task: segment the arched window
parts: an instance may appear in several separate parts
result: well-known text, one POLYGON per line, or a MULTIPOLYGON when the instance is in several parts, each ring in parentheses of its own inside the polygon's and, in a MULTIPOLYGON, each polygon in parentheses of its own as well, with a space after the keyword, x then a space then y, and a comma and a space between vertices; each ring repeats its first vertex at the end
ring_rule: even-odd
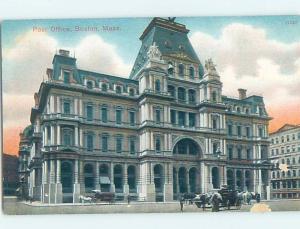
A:
POLYGON ((290 159, 288 157, 287 161, 287 165, 290 165, 290 159))
POLYGON ((185 168, 184 167, 180 167, 178 171, 178 175, 179 187, 179 192, 182 193, 186 193, 187 191, 187 172, 185 168))
POLYGON ((85 187, 85 191, 87 192, 91 192, 94 188, 94 178, 93 165, 91 164, 86 164, 84 167, 84 175, 85 187))
POLYGON ((237 113, 241 113, 241 108, 239 107, 236 108, 237 113))
POLYGON ((66 72, 65 70, 64 75, 64 82, 65 84, 69 84, 70 82, 70 72, 66 72))
POLYGON ((275 178, 275 172, 272 172, 272 178, 275 178))
POLYGON ((178 75, 181 77, 185 76, 184 75, 184 65, 183 64, 179 64, 178 67, 178 75))
POLYGON ((121 86, 116 86, 116 92, 117 94, 121 94, 122 92, 122 90, 121 86))
POLYGON ((119 193, 123 192, 123 179, 122 166, 120 165, 116 165, 114 168, 114 180, 115 188, 116 192, 120 192, 119 193))
POLYGON ((196 94, 195 90, 191 89, 188 91, 188 96, 189 96, 188 100, 189 98, 189 103, 195 103, 196 98, 196 94))
POLYGON ((292 171, 288 170, 287 175, 289 177, 291 177, 291 172, 292 171))
POLYGON ((91 81, 87 81, 87 87, 88 89, 92 89, 93 87, 93 82, 91 81))
POLYGON ((190 66, 192 67, 189 67, 189 75, 190 79, 194 79, 194 67, 190 66))
POLYGON ((168 85, 168 93, 173 97, 175 97, 175 87, 171 85, 168 85))
POLYGON ((296 164, 296 159, 294 158, 292 158, 292 163, 295 164, 296 164))
POLYGON ((178 100, 181 101, 181 102, 186 100, 186 92, 184 88, 180 87, 178 89, 178 100))
POLYGON ((63 161, 61 164, 61 174, 62 192, 65 193, 72 193, 73 191, 73 168, 72 163, 67 161, 63 161))
POLYGON ((285 172, 283 170, 281 174, 283 178, 284 176, 285 178, 285 172))
POLYGON ((163 177, 164 173, 163 171, 163 167, 160 165, 158 164, 154 166, 154 178, 155 190, 156 194, 158 192, 160 192, 158 193, 163 192, 163 182, 164 184, 163 177))
POLYGON ((109 172, 109 168, 107 164, 102 164, 99 169, 100 183, 101 191, 104 192, 109 192, 110 190, 110 185, 109 172))
POLYGON ((160 85, 161 87, 160 82, 160 81, 161 80, 157 79, 155 81, 155 90, 156 92, 160 92, 161 88, 160 85))
POLYGON ((135 166, 130 166, 127 168, 128 178, 129 192, 131 193, 136 192, 136 171, 135 166))
POLYGON ((155 139, 155 147, 156 153, 160 153, 161 149, 161 140, 159 136, 158 135, 155 139))
POLYGON ((213 167, 212 170, 212 184, 214 189, 219 188, 220 186, 219 171, 220 170, 216 167, 213 167))
POLYGON ((102 91, 106 92, 107 90, 107 84, 106 83, 102 83, 101 88, 102 91))
POLYGON ((129 89, 129 94, 130 96, 134 96, 135 92, 134 94, 134 89, 132 88, 129 89))

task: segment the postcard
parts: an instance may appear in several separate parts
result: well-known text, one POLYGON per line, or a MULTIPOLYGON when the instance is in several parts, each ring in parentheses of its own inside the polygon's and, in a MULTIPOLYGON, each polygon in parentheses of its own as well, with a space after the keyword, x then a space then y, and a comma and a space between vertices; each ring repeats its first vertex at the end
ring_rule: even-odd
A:
POLYGON ((282 16, 112 18, 92 19, 58 19, 4 20, 1 25, 3 120, 4 151, 2 155, 3 180, 3 213, 8 214, 109 213, 153 213, 220 212, 238 213, 243 212, 300 211, 300 16, 282 16))

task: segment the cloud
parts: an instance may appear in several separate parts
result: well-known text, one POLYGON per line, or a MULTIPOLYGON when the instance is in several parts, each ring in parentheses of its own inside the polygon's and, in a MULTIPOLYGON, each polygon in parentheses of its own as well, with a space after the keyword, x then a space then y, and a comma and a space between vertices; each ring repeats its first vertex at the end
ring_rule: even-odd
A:
MULTIPOLYGON (((215 38, 207 34, 200 32, 195 32, 191 37, 191 41, 203 63, 205 59, 212 57, 216 64, 223 83, 223 93, 227 95, 237 96, 237 88, 246 88, 250 94, 256 94, 264 96, 266 106, 275 110, 287 104, 297 107, 300 102, 300 41, 295 43, 287 44, 277 41, 269 39, 268 38, 265 30, 248 25, 235 23, 224 27, 219 38, 215 38)), ((299 111, 298 116, 300 117, 299 111)))
POLYGON ((121 57, 118 55, 116 47, 111 44, 104 41, 100 36, 96 35, 91 35, 84 38, 75 49, 79 69, 80 68, 87 69, 93 71, 109 74, 125 77, 128 77, 131 66, 124 63, 121 57))
MULTIPOLYGON (((29 31, 16 38, 14 47, 3 50, 3 121, 5 129, 5 139, 11 139, 6 141, 5 151, 16 153, 19 139, 13 130, 19 130, 27 126, 30 122, 30 116, 31 108, 34 104, 33 94, 38 90, 43 78, 46 79, 46 69, 52 66, 52 59, 57 49, 64 48, 60 46, 57 40, 53 37, 46 33, 38 33, 29 31), (17 138, 13 141, 13 137, 17 138)), ((77 63, 78 67, 83 69, 121 76, 127 77, 130 70, 130 65, 127 65, 118 54, 115 46, 103 40, 100 36, 94 35, 88 35, 75 47, 67 47, 72 51, 76 51, 77 63)))
POLYGON ((257 76, 258 72, 258 59, 270 59, 275 64, 279 66, 279 70, 281 74, 293 74, 296 70, 296 63, 299 58, 300 52, 300 42, 288 44, 269 39, 268 38, 265 30, 263 29, 244 24, 234 23, 223 28, 222 32, 219 38, 215 38, 207 34, 200 32, 193 33, 191 37, 191 41, 199 55, 200 58, 205 58, 212 57, 215 61, 219 70, 222 71, 228 66, 233 66, 238 78, 240 78, 246 75, 257 76))
POLYGON ((32 94, 38 90, 39 86, 46 74, 46 68, 51 65, 52 58, 55 52, 57 45, 57 41, 53 38, 45 33, 35 33, 30 31, 18 37, 15 42, 15 46, 5 51, 3 57, 3 82, 4 87, 3 91, 8 93, 17 94, 32 94))

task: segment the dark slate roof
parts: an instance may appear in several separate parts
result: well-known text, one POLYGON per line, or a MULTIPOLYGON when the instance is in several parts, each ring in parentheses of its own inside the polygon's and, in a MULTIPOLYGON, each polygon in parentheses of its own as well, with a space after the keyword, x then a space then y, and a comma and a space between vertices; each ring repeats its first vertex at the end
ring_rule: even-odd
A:
POLYGON ((33 132, 33 126, 32 125, 28 125, 23 131, 23 133, 24 137, 28 138, 32 136, 33 132))
POLYGON ((194 62, 201 65, 200 61, 189 40, 187 34, 190 31, 186 29, 184 25, 164 19, 160 18, 154 18, 145 30, 140 39, 142 40, 142 45, 140 49, 131 72, 130 77, 131 78, 138 72, 147 60, 147 53, 150 46, 155 42, 163 56, 168 56, 174 54, 182 53, 194 62))

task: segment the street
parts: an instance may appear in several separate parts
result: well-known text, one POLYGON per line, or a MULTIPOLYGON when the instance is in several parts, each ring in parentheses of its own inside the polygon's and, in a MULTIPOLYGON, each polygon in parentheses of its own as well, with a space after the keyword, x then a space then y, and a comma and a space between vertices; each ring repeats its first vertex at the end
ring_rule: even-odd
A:
MULTIPOLYGON (((101 213, 105 214, 118 213, 180 213, 180 206, 179 202, 158 203, 148 202, 133 202, 129 205, 125 203, 108 204, 104 203, 90 204, 69 204, 47 205, 41 204, 38 202, 29 203, 21 202, 17 202, 15 198, 8 197, 4 197, 3 210, 4 214, 14 215, 49 214, 94 214, 101 213)), ((250 205, 243 205, 241 209, 237 211, 234 207, 230 210, 221 208, 221 212, 231 213, 240 212, 257 212, 280 211, 300 211, 300 200, 275 200, 271 201, 264 201, 258 204, 254 202, 250 205)), ((196 205, 191 205, 185 204, 183 208, 183 214, 188 212, 191 213, 210 213, 212 208, 208 208, 204 211, 196 207, 196 205)))

